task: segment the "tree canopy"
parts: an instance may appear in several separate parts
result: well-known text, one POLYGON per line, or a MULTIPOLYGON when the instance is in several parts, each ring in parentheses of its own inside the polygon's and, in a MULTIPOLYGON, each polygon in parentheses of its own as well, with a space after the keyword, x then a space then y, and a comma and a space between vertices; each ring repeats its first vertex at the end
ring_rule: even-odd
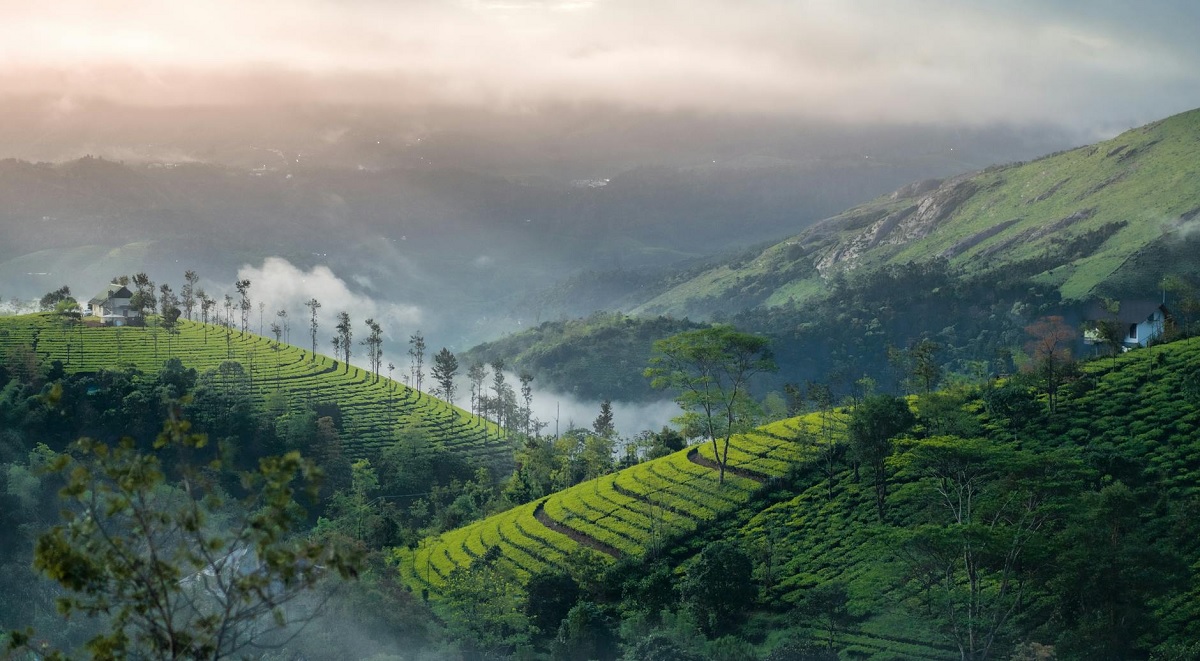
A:
POLYGON ((755 374, 777 370, 766 338, 738 331, 730 326, 714 326, 680 333, 654 342, 654 355, 644 373, 654 388, 677 390, 676 400, 686 413, 678 419, 689 436, 706 438, 711 441, 719 467, 719 479, 723 482, 727 462, 730 438, 753 423, 755 403, 750 396, 750 380, 755 374))

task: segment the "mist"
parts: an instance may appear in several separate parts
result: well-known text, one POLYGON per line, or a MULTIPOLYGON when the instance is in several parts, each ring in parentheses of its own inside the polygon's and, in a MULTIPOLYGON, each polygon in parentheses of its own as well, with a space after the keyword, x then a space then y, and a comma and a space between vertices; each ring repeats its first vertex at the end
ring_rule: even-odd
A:
MULTIPOLYGON (((532 406, 533 416, 547 425, 542 433, 554 434, 557 420, 558 433, 563 433, 574 426, 591 430, 592 423, 599 414, 601 402, 582 399, 561 391, 539 389, 535 379, 532 406)), ((630 439, 643 430, 657 431, 671 424, 671 419, 683 413, 674 400, 664 399, 645 403, 612 401, 614 424, 620 437, 630 439)), ((508 375, 509 382, 517 382, 515 375, 508 375)))

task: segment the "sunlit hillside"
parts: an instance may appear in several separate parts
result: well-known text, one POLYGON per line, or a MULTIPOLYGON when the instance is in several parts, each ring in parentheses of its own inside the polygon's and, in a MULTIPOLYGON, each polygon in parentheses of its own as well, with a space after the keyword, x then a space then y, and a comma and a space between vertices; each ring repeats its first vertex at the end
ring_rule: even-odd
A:
POLYGON ((219 326, 180 319, 176 332, 156 327, 112 327, 83 324, 65 325, 53 313, 0 317, 0 353, 7 354, 22 347, 30 347, 46 367, 58 361, 68 374, 132 367, 146 373, 156 373, 168 359, 177 358, 186 367, 244 381, 251 397, 259 406, 312 407, 340 419, 344 448, 350 458, 365 458, 395 440, 396 431, 412 424, 429 431, 433 440, 476 461, 502 471, 512 470, 511 447, 491 423, 429 395, 388 378, 287 343, 219 326), (221 372, 222 364, 235 363, 239 367, 221 372))

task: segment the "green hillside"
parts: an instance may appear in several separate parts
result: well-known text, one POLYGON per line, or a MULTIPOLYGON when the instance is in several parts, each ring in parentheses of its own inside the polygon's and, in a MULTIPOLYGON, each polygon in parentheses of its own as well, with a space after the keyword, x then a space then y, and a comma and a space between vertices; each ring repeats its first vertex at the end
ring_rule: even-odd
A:
POLYGON ((435 441, 477 463, 492 466, 502 475, 512 470, 511 446, 494 425, 445 402, 384 377, 376 378, 365 370, 339 362, 320 354, 313 356, 306 349, 250 333, 241 333, 224 327, 180 320, 177 334, 154 328, 76 325, 68 328, 53 314, 0 317, 0 356, 17 347, 31 347, 44 363, 60 361, 67 373, 86 373, 131 366, 145 373, 156 373, 170 357, 203 374, 230 360, 239 363, 249 380, 250 395, 259 406, 274 405, 280 394, 289 408, 315 407, 339 416, 345 452, 352 459, 368 457, 395 440, 396 430, 412 425, 425 429, 435 441))
POLYGON ((721 264, 672 287, 636 308, 636 313, 683 314, 802 302, 825 293, 828 280, 839 273, 942 260, 967 276, 1003 272, 1055 287, 1066 300, 1086 300, 1100 292, 1121 295, 1154 288, 1163 273, 1195 271, 1200 264, 1191 237, 1200 208, 1200 110, 1193 110, 1126 132, 1108 141, 1055 154, 1026 163, 991 167, 981 172, 914 184, 845 212, 753 255, 721 264))
POLYGON ((605 573, 604 585, 587 593, 629 623, 649 620, 681 636, 662 609, 697 609, 691 591, 708 549, 731 543, 753 561, 754 602, 736 620, 704 631, 738 635, 762 655, 789 641, 832 642, 843 659, 1010 658, 1018 646, 1026 655, 1048 650, 1065 659, 1194 658, 1200 613, 1200 535, 1194 515, 1200 508, 1200 341, 1183 340, 1085 362, 1067 373, 1053 413, 1047 406, 1044 382, 1031 374, 902 399, 915 415, 907 431, 888 439, 880 464, 887 487, 885 505, 878 506, 869 455, 855 443, 855 421, 870 414, 867 401, 841 411, 814 412, 737 438, 734 464, 742 471, 721 487, 703 459, 710 451, 703 445, 621 470, 394 553, 404 583, 438 601, 474 594, 466 575, 488 566, 492 580, 512 580, 519 589, 535 577, 605 573), (963 560, 968 557, 977 582, 973 588, 963 560))
POLYGON ((426 589, 436 596, 456 569, 465 569, 493 548, 499 550, 499 562, 522 581, 539 572, 568 570, 570 563, 582 560, 573 554, 583 552, 588 563, 612 563, 615 558, 638 559, 746 504, 765 483, 783 477, 804 454, 790 439, 795 421, 779 423, 733 438, 729 455, 730 472, 721 484, 714 468, 712 445, 697 446, 576 485, 540 500, 424 541, 417 549, 399 549, 395 556, 406 584, 419 590, 426 589))

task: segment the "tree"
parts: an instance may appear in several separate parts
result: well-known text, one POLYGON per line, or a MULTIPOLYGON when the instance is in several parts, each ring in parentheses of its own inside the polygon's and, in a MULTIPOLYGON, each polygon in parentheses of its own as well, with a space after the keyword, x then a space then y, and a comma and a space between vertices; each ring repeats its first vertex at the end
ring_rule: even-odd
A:
POLYGON ((145 318, 148 310, 153 311, 157 304, 155 296, 155 287, 153 282, 145 272, 136 274, 131 278, 136 290, 130 301, 130 307, 138 312, 139 317, 145 318))
POLYGON ((161 318, 160 325, 167 332, 168 350, 168 356, 172 355, 172 339, 179 334, 178 320, 181 315, 181 311, 178 307, 172 306, 163 310, 161 318))
MULTIPOLYGON (((1191 584, 1193 569, 1159 537, 1163 532, 1146 523, 1146 506, 1137 493, 1120 481, 1115 481, 1095 491, 1087 491, 1072 499, 1071 507, 1066 512, 1066 525, 1061 535, 1063 542, 1054 555, 1054 575, 1048 585, 1056 600, 1055 615, 1064 625, 1056 645, 1064 658, 1115 660, 1145 657, 1144 640, 1153 639, 1162 623, 1153 604, 1172 592, 1172 587, 1191 584)), ((1195 655, 1182 655, 1174 658, 1187 659, 1195 655)))
POLYGON ((918 506, 910 508, 929 518, 897 530, 894 546, 905 564, 909 593, 925 607, 913 611, 925 613, 959 651, 961 659, 985 659, 1012 633, 1009 629, 1019 615, 1031 582, 1040 568, 1035 552, 1049 533, 1053 520, 1065 509, 1063 497, 1072 497, 1079 491, 1079 463, 1066 452, 1031 453, 985 440, 941 436, 919 441, 897 457, 896 464, 907 485, 898 495, 918 506))
POLYGON ((348 313, 344 311, 338 314, 337 318, 338 322, 335 328, 337 332, 335 340, 335 355, 338 348, 342 350, 347 373, 349 372, 352 342, 352 330, 350 318, 348 313))
MULTIPOLYGON (((36 543, 34 566, 68 591, 59 604, 64 613, 109 617, 109 626, 86 644, 90 653, 99 658, 217 659, 231 656, 286 626, 292 617, 284 608, 298 606, 298 598, 328 575, 356 576, 359 557, 322 541, 290 541, 286 533, 304 519, 294 500, 297 483, 312 493, 319 471, 296 452, 261 460, 258 469, 241 476, 248 493, 240 503, 231 503, 210 473, 185 463, 175 468, 181 478, 172 484, 158 456, 165 452, 181 457, 206 455, 207 438, 191 432, 187 422, 170 418, 157 439, 154 453, 139 452, 131 438, 110 446, 83 438, 74 445, 75 456, 59 455, 50 467, 67 481, 62 493, 71 506, 64 522, 42 535, 36 543)), ((222 465, 219 457, 209 465, 222 465)))
POLYGON ((810 437, 803 425, 795 431, 799 441, 811 440, 817 447, 821 462, 821 469, 826 479, 827 500, 833 502, 835 481, 839 472, 838 466, 844 454, 844 445, 838 441, 846 435, 838 432, 844 431, 845 416, 840 414, 834 407, 834 396, 832 388, 827 384, 811 381, 806 384, 806 396, 817 408, 819 427, 815 438, 810 437))
POLYGON ((749 395, 749 381, 755 374, 777 370, 766 338, 737 331, 729 326, 715 326, 681 333, 656 341, 654 345, 655 354, 645 372, 654 388, 669 388, 679 391, 676 400, 686 413, 680 418, 686 430, 710 439, 719 469, 719 480, 723 483, 727 463, 730 440, 734 434, 744 430, 753 420, 753 401, 749 395))
MULTIPOLYGON (((82 316, 77 301, 69 296, 59 300, 54 306, 53 310, 67 338, 66 344, 67 352, 67 363, 71 362, 71 332, 76 328, 82 329, 82 316)), ((82 331, 80 337, 80 352, 82 355, 82 331)))
POLYGON ((532 383, 534 376, 528 372, 522 371, 519 375, 519 379, 523 403, 521 415, 524 433, 529 436, 535 433, 534 427, 535 423, 532 414, 532 400, 533 396, 532 383))
POLYGON ((533 632, 531 621, 524 613, 523 596, 519 579, 515 576, 507 563, 499 562, 501 555, 499 547, 492 546, 468 566, 457 567, 447 577, 443 593, 445 602, 451 609, 447 623, 453 635, 474 653, 468 658, 505 658, 519 645, 527 644, 533 632))
POLYGON ((915 422, 915 418, 905 400, 887 395, 874 395, 865 399, 851 414, 848 425, 849 445, 854 459, 870 468, 876 497, 877 513, 880 520, 884 519, 888 485, 886 461, 893 451, 893 439, 908 430, 915 422))
POLYGON ((753 561, 740 545, 730 540, 720 540, 706 545, 688 570, 682 586, 682 592, 685 600, 698 617, 701 625, 710 634, 729 630, 736 620, 747 612, 756 595, 753 579, 753 561))
POLYGON ((593 422, 593 429, 596 434, 608 438, 614 436, 616 432, 614 424, 614 419, 611 400, 605 398, 601 403, 600 408, 600 412, 597 417, 593 422))
POLYGON ((848 610, 849 596, 847 585, 839 580, 819 584, 806 591, 798 608, 799 614, 803 616, 806 624, 819 623, 826 636, 826 648, 828 652, 834 652, 836 635, 849 626, 853 619, 848 610))
POLYGON ((311 298, 303 304, 310 310, 310 328, 312 345, 310 361, 315 361, 318 325, 317 312, 322 306, 320 302, 315 298, 311 298))
POLYGON ((942 347, 926 337, 913 346, 909 351, 912 358, 912 376, 919 386, 922 393, 931 393, 941 379, 942 371, 941 365, 936 361, 936 353, 942 347))
POLYGON ((615 659, 618 651, 619 638, 612 620, 599 605, 589 601, 581 601, 570 609, 558 628, 555 659, 566 661, 588 661, 594 659, 615 659))
POLYGON ((475 361, 468 369, 468 376, 471 386, 471 411, 473 414, 480 415, 482 410, 481 401, 483 394, 483 382, 487 376, 487 368, 481 363, 475 361))
POLYGON ((283 342, 290 342, 290 326, 287 308, 281 308, 275 313, 283 334, 283 342))
POLYGON ((235 281, 235 288, 240 297, 239 308, 241 315, 241 332, 244 334, 247 330, 251 305, 251 301, 248 294, 251 284, 250 279, 242 279, 235 281))
POLYGON ((423 368, 423 364, 426 345, 422 334, 418 331, 417 333, 411 336, 409 340, 410 348, 408 352, 411 358, 412 376, 415 389, 419 391, 421 390, 424 375, 423 368))
POLYGON ((579 585, 570 575, 561 570, 543 570, 530 576, 526 586, 527 599, 525 603, 525 612, 534 626, 545 634, 556 629, 579 599, 581 592, 579 585))
POLYGON ((179 304, 178 298, 174 293, 169 284, 164 283, 160 286, 159 307, 160 313, 164 315, 172 308, 178 308, 179 304))
POLYGON ((1164 278, 1161 285, 1164 291, 1172 292, 1175 296, 1175 301, 1172 306, 1172 310, 1178 318, 1182 331, 1189 339, 1194 333, 1194 324, 1200 311, 1200 290, 1191 279, 1179 274, 1172 274, 1164 278))
POLYGON ((371 371, 374 375, 375 380, 377 381, 382 360, 383 351, 382 350, 382 329, 380 325, 371 318, 368 318, 365 323, 368 328, 369 334, 361 343, 366 347, 369 366, 371 371))
POLYGON ((205 291, 201 289, 196 291, 195 295, 199 302, 202 322, 205 325, 204 336, 206 343, 207 331, 207 326, 210 320, 210 314, 216 303, 216 301, 207 295, 205 291))
POLYGON ((1031 356, 1030 370, 1040 378, 1047 396, 1048 411, 1052 414, 1056 412, 1059 387, 1069 372, 1069 368, 1072 364, 1071 347, 1077 335, 1075 329, 1068 325, 1061 316, 1047 316, 1039 319, 1024 329, 1032 338, 1026 345, 1026 351, 1031 356))
POLYGON ((494 416, 494 421, 499 427, 503 427, 505 421, 504 408, 505 395, 508 388, 503 371, 506 362, 501 358, 497 358, 491 362, 492 374, 492 386, 493 396, 491 400, 494 416))
POLYGON ((453 405, 455 388, 454 380, 459 367, 458 359, 444 346, 434 357, 430 376, 439 384, 439 390, 443 398, 453 405))
POLYGON ((73 298, 69 286, 65 285, 44 295, 39 302, 40 311, 53 311, 59 303, 65 300, 73 298))
POLYGON ((187 320, 191 321, 194 309, 198 300, 202 300, 203 292, 197 290, 196 286, 199 281, 199 277, 194 270, 186 270, 184 276, 184 284, 180 292, 182 301, 183 310, 187 320))

